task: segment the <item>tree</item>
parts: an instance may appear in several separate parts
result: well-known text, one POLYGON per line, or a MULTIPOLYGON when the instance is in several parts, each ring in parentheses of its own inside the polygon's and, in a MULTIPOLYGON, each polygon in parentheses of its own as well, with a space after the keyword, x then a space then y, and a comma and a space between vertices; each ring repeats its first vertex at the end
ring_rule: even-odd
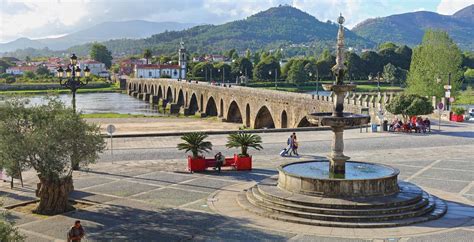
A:
POLYGON ((383 71, 383 67, 384 67, 383 63, 384 61, 382 57, 377 53, 373 51, 369 51, 362 53, 361 58, 364 62, 366 67, 365 74, 374 76, 378 73, 383 71))
POLYGON ((211 150, 212 150, 212 143, 208 141, 203 141, 209 136, 205 134, 198 132, 194 132, 192 133, 184 134, 181 138, 184 142, 177 145, 178 150, 185 150, 185 152, 189 152, 190 150, 193 155, 192 158, 198 158, 203 152, 207 152, 211 150))
POLYGON ((30 63, 31 61, 31 60, 30 56, 26 56, 25 61, 25 62, 30 63))
POLYGON ((406 122, 410 116, 427 115, 433 113, 433 107, 430 101, 425 97, 419 95, 413 94, 402 94, 395 97, 390 102, 386 107, 389 112, 396 115, 401 115, 406 122))
POLYGON ((254 71, 254 79, 259 80, 265 80, 274 81, 275 77, 275 71, 277 71, 277 76, 281 78, 281 73, 280 66, 279 62, 272 56, 267 56, 267 57, 263 59, 255 66, 254 71))
POLYGON ((107 48, 105 45, 98 43, 94 43, 91 47, 90 52, 89 54, 91 58, 97 61, 104 63, 107 68, 110 68, 111 66, 112 57, 111 53, 107 48))
POLYGON ((66 108, 64 104, 55 99, 50 99, 48 103, 44 105, 31 107, 25 107, 25 103, 17 101, 9 102, 5 105, 0 123, 0 159, 7 164, 12 164, 16 161, 33 168, 37 173, 40 183, 36 192, 40 200, 34 213, 49 215, 63 213, 70 210, 71 206, 68 201, 69 193, 73 190, 72 169, 72 159, 77 159, 82 166, 96 161, 100 152, 106 147, 98 126, 86 122, 80 115, 70 108, 66 108))
POLYGON ((382 75, 383 79, 384 80, 390 82, 392 85, 393 86, 396 80, 397 80, 395 74, 396 76, 397 67, 396 67, 390 63, 388 63, 388 64, 384 66, 384 70, 382 75))
POLYGON ((242 57, 237 59, 233 62, 231 66, 233 76, 238 76, 245 75, 249 78, 252 77, 253 70, 253 66, 251 61, 247 58, 246 57, 242 57))
POLYGON ((288 80, 289 82, 298 84, 299 83, 303 83, 307 81, 309 77, 304 68, 307 61, 303 59, 299 59, 295 60, 290 69, 288 72, 288 80))
POLYGON ((31 79, 35 79, 36 77, 35 73, 31 71, 25 71, 23 74, 24 77, 31 80, 31 79))
POLYGON ((398 47, 395 43, 391 42, 385 42, 381 44, 380 44, 378 48, 379 51, 385 49, 396 49, 398 47))
POLYGON ((363 79, 367 78, 366 67, 364 62, 356 53, 352 52, 346 52, 345 54, 345 58, 346 62, 347 72, 350 78, 357 79, 363 79))
MULTIPOLYGON (((4 211, 0 211, 0 241, 24 241, 25 238, 19 232, 14 226, 14 224, 7 221, 6 218, 9 214, 5 209, 4 211)), ((0 200, 0 205, 2 205, 1 202, 0 200)))
POLYGON ((150 49, 145 49, 143 55, 143 56, 146 60, 146 64, 149 64, 149 59, 153 58, 152 57, 152 53, 150 49))
POLYGON ((407 92, 413 94, 418 94, 422 96, 435 96, 440 97, 444 96, 444 90, 443 86, 447 84, 448 73, 451 73, 451 91, 456 95, 460 88, 463 74, 461 66, 462 64, 462 57, 461 52, 457 46, 445 31, 427 30, 423 38, 422 43, 414 49, 408 77, 408 83, 407 92))
POLYGON ((36 74, 41 76, 45 76, 50 75, 50 72, 46 66, 41 66, 36 70, 36 74))
POLYGON ((243 133, 239 132, 241 133, 233 133, 228 136, 228 140, 226 146, 228 148, 241 148, 241 153, 238 155, 242 157, 247 157, 249 156, 247 152, 249 147, 258 150, 260 150, 264 148, 261 146, 262 140, 260 136, 255 134, 243 133))

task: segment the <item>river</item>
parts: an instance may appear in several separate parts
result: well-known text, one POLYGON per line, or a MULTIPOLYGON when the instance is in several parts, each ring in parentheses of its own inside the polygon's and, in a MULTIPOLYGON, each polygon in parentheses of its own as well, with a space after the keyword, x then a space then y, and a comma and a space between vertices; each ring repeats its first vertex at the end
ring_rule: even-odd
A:
MULTIPOLYGON (((77 110, 86 113, 108 113, 129 114, 133 114, 153 116, 162 116, 157 109, 152 107, 149 103, 132 97, 128 95, 119 93, 84 93, 80 94, 76 94, 76 102, 77 110)), ((45 95, 35 95, 33 96, 22 97, 30 100, 30 105, 37 105, 46 103, 45 95)), ((71 106, 72 94, 61 94, 56 96, 58 96, 59 100, 66 104, 67 106, 71 106)), ((8 99, 8 97, 0 97, 0 103, 2 99, 8 99)))

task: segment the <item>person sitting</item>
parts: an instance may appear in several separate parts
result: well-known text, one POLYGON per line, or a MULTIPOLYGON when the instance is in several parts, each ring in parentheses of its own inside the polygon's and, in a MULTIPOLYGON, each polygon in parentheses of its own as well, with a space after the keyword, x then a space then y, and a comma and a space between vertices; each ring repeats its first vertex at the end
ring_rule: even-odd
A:
POLYGON ((395 123, 393 127, 393 130, 396 132, 400 132, 402 128, 403 124, 401 121, 399 121, 395 123))
POLYGON ((223 166, 225 159, 221 152, 219 152, 215 155, 216 165, 216 169, 219 171, 217 172, 221 172, 221 167, 223 166))
POLYGON ((424 121, 423 121, 425 128, 425 129, 424 131, 425 133, 427 128, 430 133, 431 131, 431 124, 429 119, 427 118, 426 117, 424 121))
POLYGON ((424 128, 423 121, 421 117, 418 117, 415 124, 415 133, 421 133, 424 128))

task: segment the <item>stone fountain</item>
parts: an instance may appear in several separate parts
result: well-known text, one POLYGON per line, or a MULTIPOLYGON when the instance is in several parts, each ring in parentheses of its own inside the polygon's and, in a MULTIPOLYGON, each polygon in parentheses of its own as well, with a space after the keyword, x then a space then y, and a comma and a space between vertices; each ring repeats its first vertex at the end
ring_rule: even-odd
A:
POLYGON ((445 214, 447 207, 443 201, 425 192, 416 185, 406 182, 398 181, 399 170, 390 166, 363 162, 349 161, 350 157, 344 155, 344 145, 343 136, 344 128, 367 124, 370 120, 370 116, 344 112, 344 98, 346 93, 355 89, 356 85, 343 83, 346 70, 344 63, 344 18, 341 14, 338 19, 339 27, 337 39, 337 51, 336 64, 332 69, 336 77, 336 83, 323 85, 323 89, 334 92, 334 103, 332 112, 311 114, 307 116, 308 121, 314 124, 331 127, 333 133, 331 151, 327 160, 320 160, 297 162, 281 165, 278 169, 279 173, 278 178, 269 178, 241 193, 238 197, 238 203, 244 208, 257 214, 279 220, 306 224, 341 227, 383 227, 398 226, 422 222, 438 218, 445 214))

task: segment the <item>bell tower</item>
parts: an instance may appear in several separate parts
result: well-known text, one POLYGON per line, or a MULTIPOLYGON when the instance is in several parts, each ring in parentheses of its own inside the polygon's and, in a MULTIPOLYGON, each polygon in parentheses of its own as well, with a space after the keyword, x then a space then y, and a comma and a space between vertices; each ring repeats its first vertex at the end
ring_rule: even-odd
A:
POLYGON ((186 77, 187 58, 187 55, 186 50, 184 46, 184 43, 181 39, 180 43, 180 47, 178 51, 179 57, 179 79, 185 79, 186 77))

